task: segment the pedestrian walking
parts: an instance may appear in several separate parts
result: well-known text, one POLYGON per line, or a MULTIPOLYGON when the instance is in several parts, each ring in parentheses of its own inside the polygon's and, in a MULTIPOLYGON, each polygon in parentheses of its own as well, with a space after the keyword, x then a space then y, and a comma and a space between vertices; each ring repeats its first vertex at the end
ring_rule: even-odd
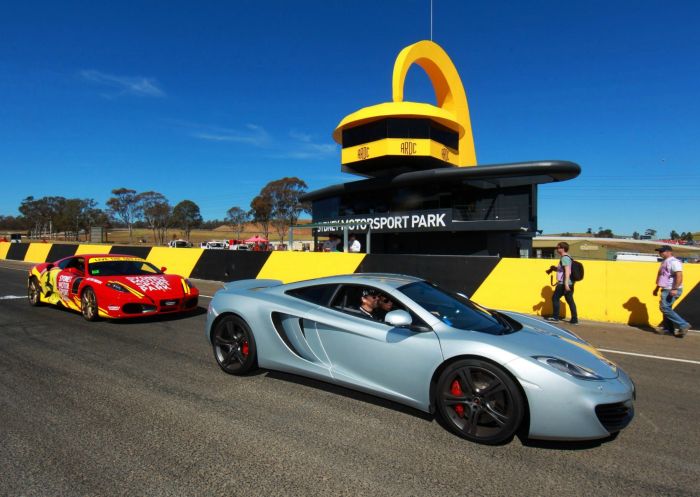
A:
POLYGON ((673 310, 673 303, 681 296, 683 289, 683 279, 682 262, 673 256, 672 246, 664 245, 654 250, 658 251, 663 260, 657 273, 656 286, 652 295, 657 296, 660 292, 660 302, 659 307, 663 315, 663 319, 662 326, 658 329, 661 333, 670 332, 680 338, 685 336, 690 327, 689 323, 673 310))
POLYGON ((577 308, 574 299, 574 282, 572 278, 572 268, 573 260, 568 254, 569 244, 565 242, 559 242, 556 247, 556 251, 560 258, 558 266, 551 266, 547 271, 548 274, 556 270, 557 276, 557 280, 556 287, 552 296, 552 305, 553 311, 552 316, 545 319, 548 321, 558 322, 560 319, 560 300, 563 296, 570 308, 571 316, 570 324, 577 325, 578 319, 577 308))

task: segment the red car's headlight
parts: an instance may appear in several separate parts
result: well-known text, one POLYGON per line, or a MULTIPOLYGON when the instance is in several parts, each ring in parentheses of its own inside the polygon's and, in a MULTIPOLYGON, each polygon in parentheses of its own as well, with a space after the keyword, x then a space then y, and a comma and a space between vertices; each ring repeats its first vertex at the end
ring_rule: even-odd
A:
POLYGON ((105 284, 107 285, 106 286, 114 290, 125 293, 129 293, 129 290, 128 290, 122 285, 118 283, 114 282, 109 282, 105 284))

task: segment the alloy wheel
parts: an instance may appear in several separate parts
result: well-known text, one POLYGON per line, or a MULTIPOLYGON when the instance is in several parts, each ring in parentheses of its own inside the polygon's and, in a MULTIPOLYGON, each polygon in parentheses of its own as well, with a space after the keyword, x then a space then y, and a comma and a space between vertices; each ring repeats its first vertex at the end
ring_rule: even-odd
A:
POLYGON ((243 320, 234 316, 226 316, 215 327, 212 339, 215 357, 220 367, 226 372, 232 374, 244 374, 250 370, 255 366, 256 359, 255 352, 255 344, 251 330, 243 320))
POLYGON ((98 309, 97 300, 95 294, 93 290, 88 287, 83 293, 81 297, 81 311, 84 318, 89 321, 93 321, 97 320, 98 316, 98 309))
POLYGON ((438 386, 438 406, 443 417, 452 431, 463 437, 476 442, 488 444, 498 444, 510 439, 518 429, 523 416, 523 405, 522 396, 513 381, 498 367, 485 361, 471 360, 463 360, 445 370, 440 378, 438 386))

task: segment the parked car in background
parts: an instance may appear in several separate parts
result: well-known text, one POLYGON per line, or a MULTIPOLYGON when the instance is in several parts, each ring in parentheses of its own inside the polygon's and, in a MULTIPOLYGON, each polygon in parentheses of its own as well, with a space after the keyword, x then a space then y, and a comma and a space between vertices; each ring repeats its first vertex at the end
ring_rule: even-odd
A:
POLYGON ((213 240, 202 243, 201 246, 202 248, 211 249, 227 249, 228 245, 227 241, 223 240, 213 240))
POLYGON ((188 241, 180 239, 176 240, 173 240, 168 243, 168 246, 172 248, 191 248, 193 244, 188 241))

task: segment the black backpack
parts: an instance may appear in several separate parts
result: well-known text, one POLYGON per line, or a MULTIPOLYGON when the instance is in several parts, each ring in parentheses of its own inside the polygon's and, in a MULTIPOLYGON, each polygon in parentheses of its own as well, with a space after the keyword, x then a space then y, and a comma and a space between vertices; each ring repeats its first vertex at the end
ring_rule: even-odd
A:
POLYGON ((573 283, 574 282, 581 281, 584 277, 584 267, 582 263, 576 260, 569 256, 572 262, 571 267, 571 272, 570 276, 573 283))

